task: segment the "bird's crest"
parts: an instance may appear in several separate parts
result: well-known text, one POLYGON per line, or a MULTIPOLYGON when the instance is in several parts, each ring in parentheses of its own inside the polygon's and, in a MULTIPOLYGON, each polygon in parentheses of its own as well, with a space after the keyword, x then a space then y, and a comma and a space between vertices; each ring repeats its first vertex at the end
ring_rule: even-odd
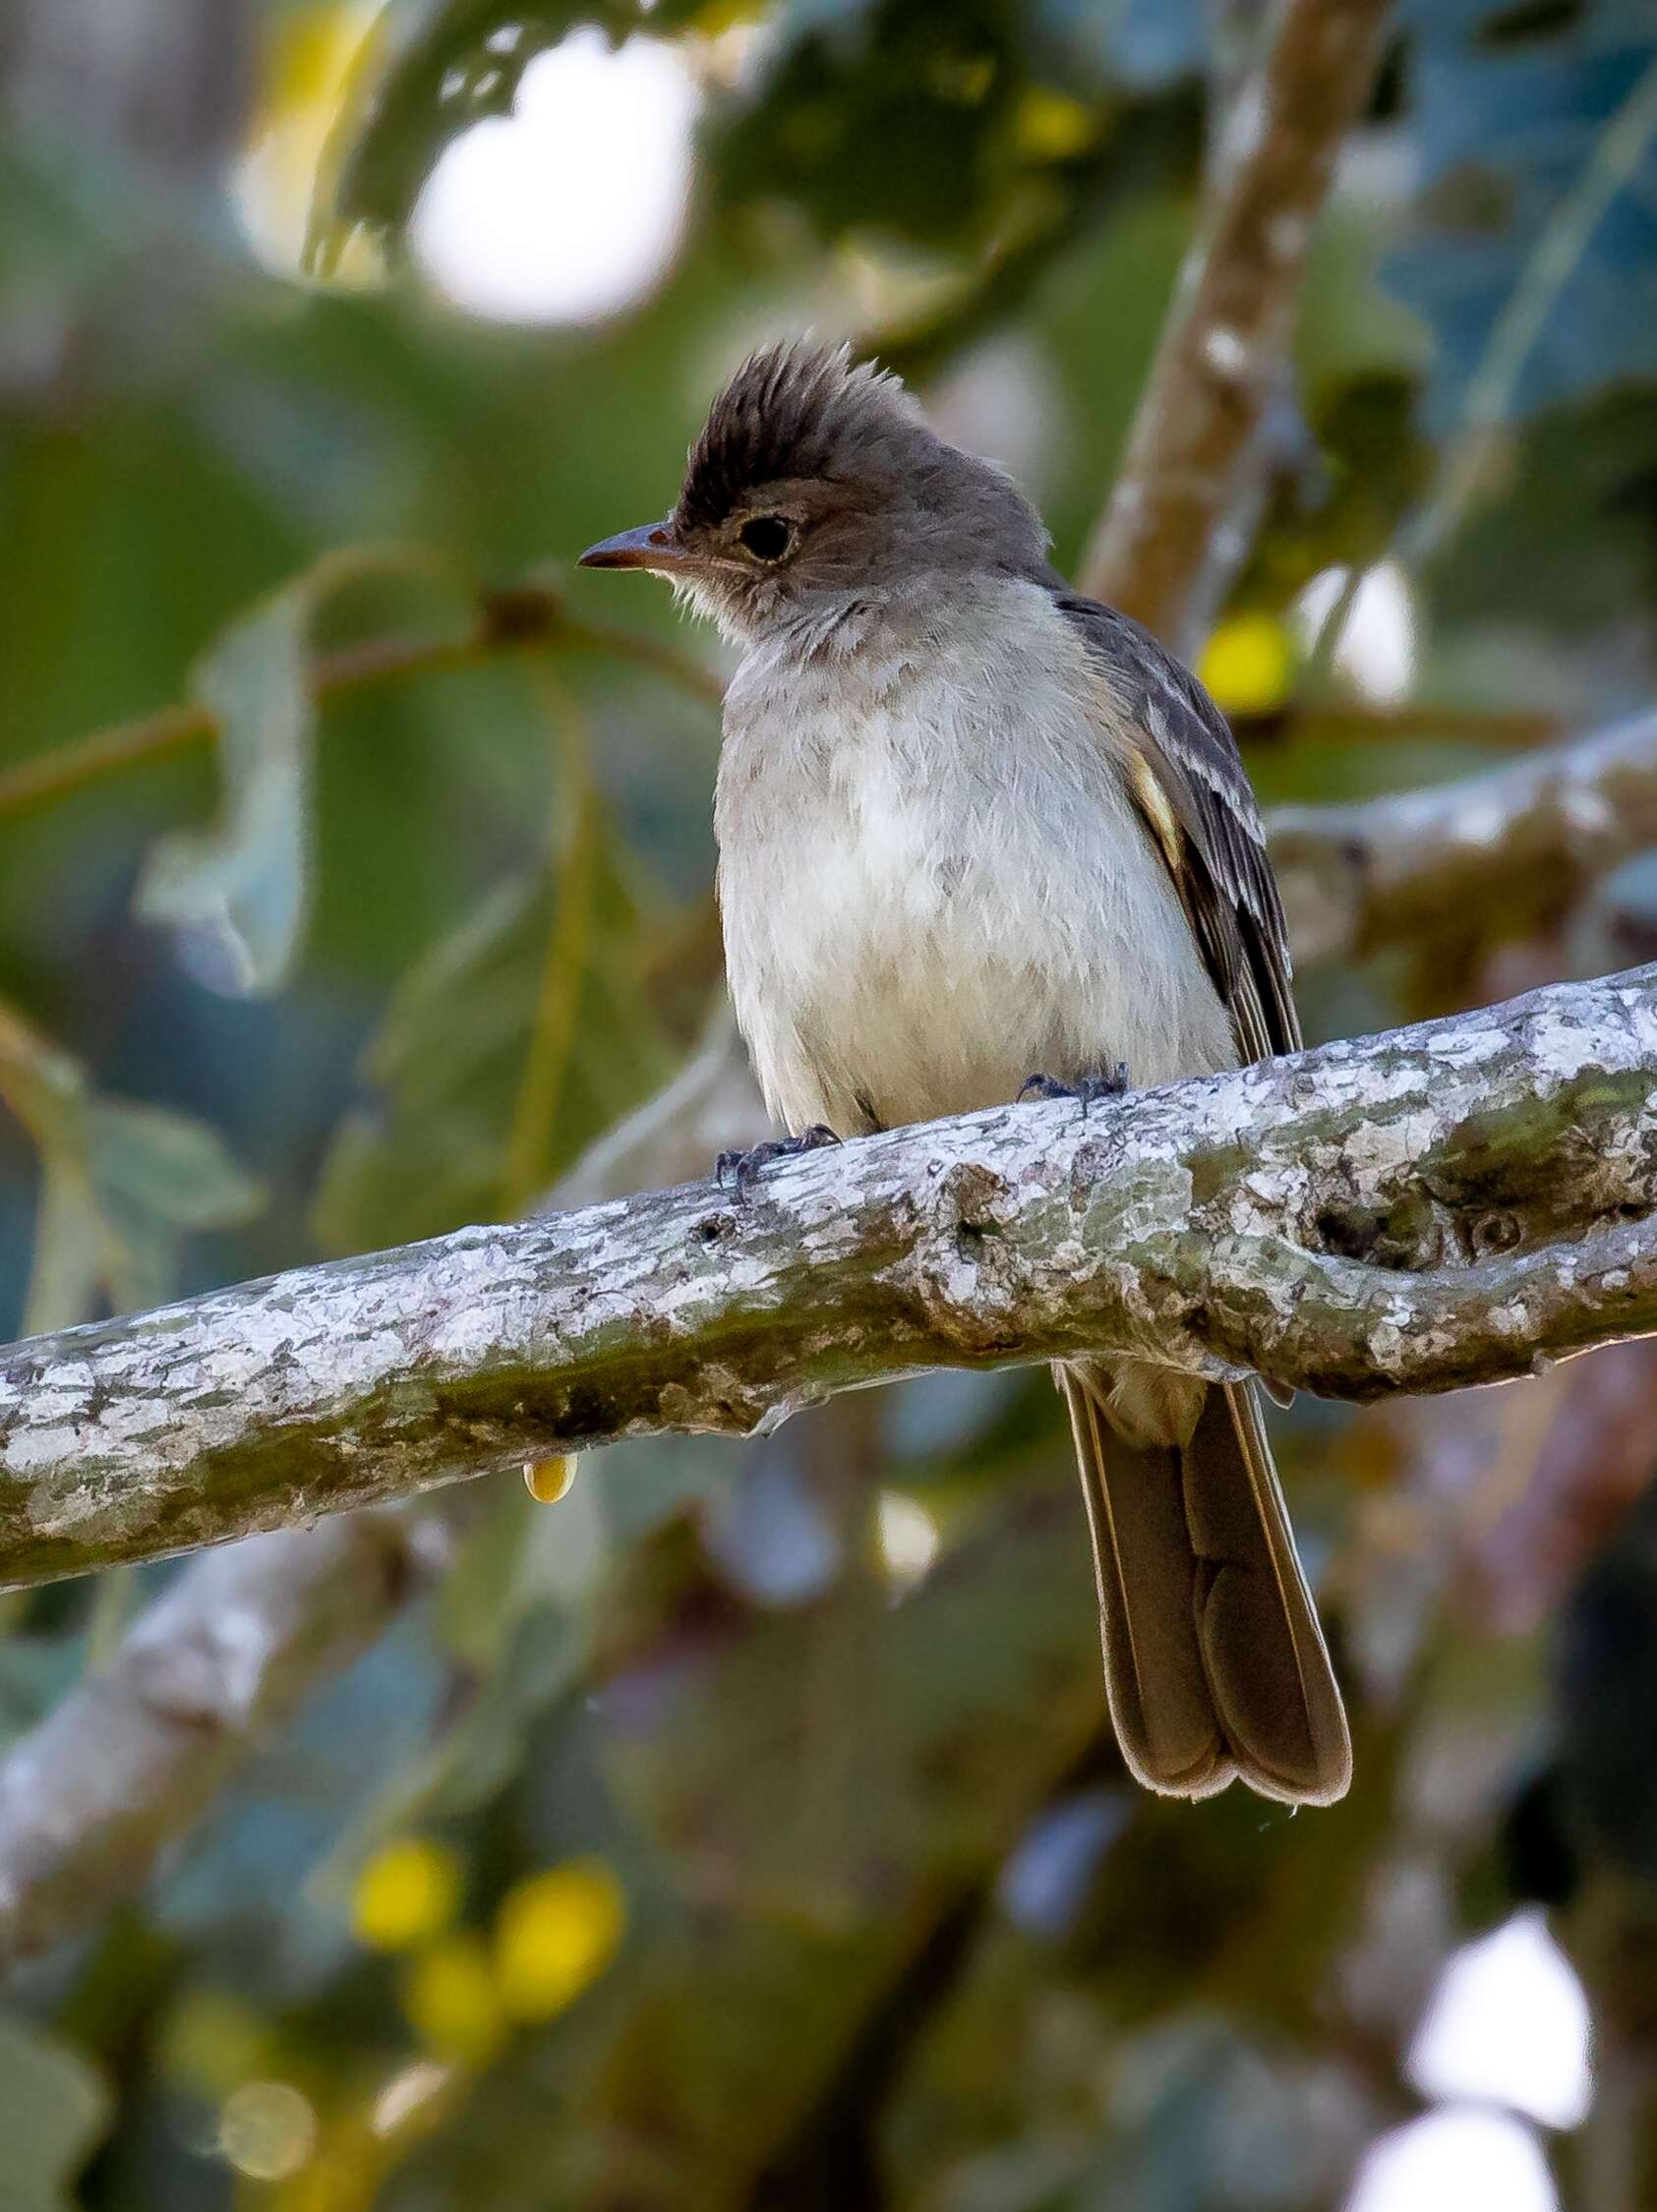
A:
POLYGON ((880 459, 893 441, 922 426, 921 410, 897 378, 868 363, 853 363, 849 347, 827 348, 798 340, 766 347, 743 362, 713 403, 703 430, 691 449, 675 518, 682 529, 712 528, 724 520, 751 488, 787 479, 826 477, 880 459))

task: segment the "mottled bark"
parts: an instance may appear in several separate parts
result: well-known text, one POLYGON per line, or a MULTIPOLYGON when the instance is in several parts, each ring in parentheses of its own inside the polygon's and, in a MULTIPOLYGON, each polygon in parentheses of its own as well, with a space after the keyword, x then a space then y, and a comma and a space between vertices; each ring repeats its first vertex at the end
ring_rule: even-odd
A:
POLYGON ((237 1287, 141 1316, 32 1340, 0 1357, 0 1584, 13 1587, 225 1540, 630 1435, 675 1429, 747 1433, 837 1391, 934 1367, 991 1367, 1094 1351, 1148 1355, 1217 1377, 1257 1370, 1282 1384, 1354 1400, 1526 1374, 1542 1360, 1657 1326, 1657 967, 1102 1105, 1022 1105, 862 1140, 767 1170, 745 1204, 706 1181, 526 1224, 491 1227, 237 1287))
POLYGON ((1390 943, 1425 938, 1450 925, 1506 933, 1563 907, 1611 865, 1657 843, 1657 710, 1592 735, 1561 743, 1481 775, 1345 805, 1276 808, 1269 820, 1271 844, 1298 959, 1304 961, 1364 954, 1390 943))
POLYGON ((1082 588, 1128 611, 1164 637, 1177 641, 1189 596, 1234 495, 1234 477, 1275 387, 1314 229, 1342 141, 1369 94, 1389 10, 1386 0, 1285 0, 1259 82, 1234 99, 1219 166, 1225 189, 1181 271, 1176 298, 1116 483, 1081 573, 1082 588))

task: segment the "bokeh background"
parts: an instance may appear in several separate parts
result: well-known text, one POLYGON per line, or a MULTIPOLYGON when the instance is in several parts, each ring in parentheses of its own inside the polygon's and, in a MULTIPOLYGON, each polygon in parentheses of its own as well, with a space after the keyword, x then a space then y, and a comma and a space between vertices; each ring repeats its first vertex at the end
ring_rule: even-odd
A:
MULTIPOLYGON (((1631 1345, 1509 1389, 1361 1414, 1301 1399, 1275 1433, 1356 1717, 1358 1781, 1338 1810, 1296 1818, 1236 1792, 1196 1810, 1136 1795, 1109 1746, 1075 1481, 1045 1375, 943 1376, 832 1405, 757 1447, 674 1438, 584 1461, 557 1504, 494 1484, 427 1505, 385 1568, 288 1619, 277 1673, 180 1790, 157 1750, 152 1824, 109 1825, 66 1927, 0 1994, 0 2206, 285 2212, 898 2208, 903 2212, 1635 2211, 1657 2203, 1657 1358, 1631 1345)), ((664 511, 707 396, 748 344, 804 326, 855 336, 917 380, 947 432, 1020 472, 1071 567, 1101 508, 1262 8, 1198 0, 9 0, 0 25, 0 1336, 526 1209, 549 1193, 667 1180, 753 1128, 720 1024, 709 821, 721 651, 643 581, 570 573, 584 543, 664 511)), ((1325 217, 1255 498, 1190 637, 1268 802, 1346 799, 1471 772, 1649 702, 1657 675, 1657 29, 1643 0, 1406 0, 1325 217)), ((1571 902, 1445 912, 1385 958, 1308 967, 1301 1002, 1314 1039, 1626 964, 1657 951, 1657 855, 1571 902)), ((49 1804, 65 1773, 101 1771, 100 1714, 131 1754, 145 1624, 186 1567, 0 1598, 0 1782, 49 1804)), ((223 1605, 181 1659, 232 1683, 255 1632, 223 1605)), ((169 1746, 195 1710, 176 1682, 146 1720, 169 1746)))

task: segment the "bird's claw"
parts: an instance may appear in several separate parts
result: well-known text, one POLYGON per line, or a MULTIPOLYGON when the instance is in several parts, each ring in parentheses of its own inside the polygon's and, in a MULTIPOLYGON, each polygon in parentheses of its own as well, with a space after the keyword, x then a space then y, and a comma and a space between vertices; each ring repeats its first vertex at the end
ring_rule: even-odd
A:
POLYGON ((732 1188, 739 1201, 746 1201, 751 1182, 760 1169, 774 1159, 796 1156, 839 1143, 841 1139, 827 1125, 816 1124, 788 1138, 767 1140, 747 1150, 726 1150, 717 1156, 714 1178, 721 1188, 732 1188))
POLYGON ((1032 1074, 1020 1088, 1016 1102, 1022 1103, 1034 1097, 1042 1100, 1073 1099, 1079 1102, 1085 1117, 1092 1105, 1103 1098, 1122 1095, 1131 1087, 1128 1069, 1125 1063, 1119 1061, 1111 1075, 1094 1074, 1083 1077, 1073 1083, 1060 1081, 1041 1073, 1032 1074))

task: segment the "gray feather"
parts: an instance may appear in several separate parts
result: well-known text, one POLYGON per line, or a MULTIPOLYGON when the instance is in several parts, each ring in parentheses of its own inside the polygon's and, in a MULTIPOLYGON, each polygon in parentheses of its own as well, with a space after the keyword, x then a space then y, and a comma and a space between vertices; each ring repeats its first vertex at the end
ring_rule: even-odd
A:
MULTIPOLYGON (((673 521, 676 579, 745 652, 728 693, 715 812, 728 979, 769 1106, 791 1129, 893 1126, 1010 1100, 1031 1072, 1073 1081, 1125 1064, 1141 1085, 1207 1072, 1299 1045, 1284 926, 1254 797, 1228 728, 1200 684, 1133 621, 1068 591, 1045 564, 1045 532, 1028 499, 1002 471, 942 441, 896 380, 820 348, 768 348, 736 372, 692 450, 673 521), (748 541, 761 514, 784 550, 769 557, 748 541)), ((1109 1698, 1128 1764, 1151 1787, 1201 1797, 1240 1776, 1272 1798, 1325 1803, 1345 1789, 1350 1761, 1339 1698, 1301 1574, 1252 1389, 1213 1390, 1173 1368, 1136 1362, 1062 1369, 1095 1550, 1109 1698)))

